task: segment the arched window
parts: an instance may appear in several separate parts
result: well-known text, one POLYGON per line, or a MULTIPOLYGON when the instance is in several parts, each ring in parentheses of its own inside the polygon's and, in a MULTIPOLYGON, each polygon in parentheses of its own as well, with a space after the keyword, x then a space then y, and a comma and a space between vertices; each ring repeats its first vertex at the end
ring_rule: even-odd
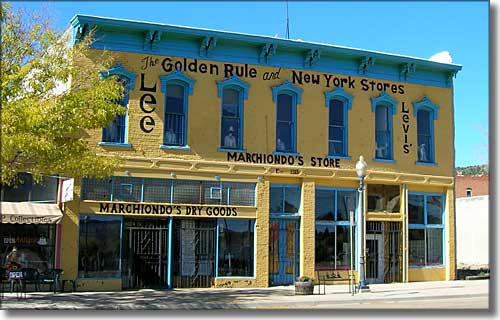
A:
POLYGON ((221 111, 221 142, 219 151, 223 151, 228 149, 235 150, 243 150, 243 112, 244 102, 248 97, 248 93, 249 85, 241 80, 236 76, 233 76, 225 80, 218 82, 218 95, 222 98, 221 111))
POLYGON ((187 124, 188 102, 188 96, 192 94, 194 81, 178 70, 169 75, 160 76, 161 85, 162 91, 165 95, 164 119, 163 144, 161 147, 172 148, 187 147, 187 124))
POLYGON ((374 160, 393 162, 393 131, 392 118, 396 110, 397 102, 385 92, 378 97, 372 99, 372 110, 375 114, 375 156, 374 160))
POLYGON ((413 103, 414 107, 414 115, 417 120, 417 163, 421 163, 426 164, 435 162, 434 149, 434 122, 437 118, 438 107, 431 102, 426 96, 421 101, 413 103))
POLYGON ((326 107, 329 108, 328 125, 328 156, 335 156, 348 157, 348 147, 347 143, 348 131, 348 110, 350 110, 352 105, 352 97, 340 87, 330 92, 325 93, 325 97, 326 107))
POLYGON ((301 99, 302 89, 295 87, 288 79, 286 82, 279 86, 272 88, 273 96, 273 101, 277 104, 276 121, 276 152, 283 153, 296 153, 296 106, 301 103, 301 99))
POLYGON ((112 68, 106 71, 101 72, 100 74, 103 79, 114 75, 118 76, 118 81, 124 86, 124 93, 121 99, 116 102, 127 109, 126 114, 117 114, 115 118, 107 127, 103 128, 102 135, 102 142, 98 143, 101 145, 127 145, 128 107, 129 97, 129 91, 134 89, 134 83, 137 75, 128 71, 123 67, 119 63, 112 68))

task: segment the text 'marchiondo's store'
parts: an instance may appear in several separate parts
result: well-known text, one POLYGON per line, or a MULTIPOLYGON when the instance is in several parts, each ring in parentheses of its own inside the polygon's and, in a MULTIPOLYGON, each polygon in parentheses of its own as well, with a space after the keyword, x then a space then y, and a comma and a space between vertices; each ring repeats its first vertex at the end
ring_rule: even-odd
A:
POLYGON ((71 20, 73 41, 77 41, 93 27, 96 31, 93 50, 111 50, 117 63, 100 74, 104 77, 117 76, 125 86, 126 94, 121 102, 128 112, 117 117, 107 128, 86 132, 85 139, 101 154, 118 154, 124 158, 124 165, 114 176, 104 180, 84 179, 77 184, 76 200, 67 204, 62 222, 61 263, 66 278, 77 279, 78 288, 85 290, 119 290, 129 288, 206 287, 262 287, 291 284, 300 275, 315 277, 317 271, 330 272, 344 281, 351 266, 351 246, 355 273, 359 270, 359 228, 350 222, 350 212, 359 220, 359 182, 354 165, 361 154, 368 164, 365 199, 366 275, 370 283, 455 279, 453 108, 453 78, 460 66, 382 53, 288 40, 166 25, 77 15, 71 20))

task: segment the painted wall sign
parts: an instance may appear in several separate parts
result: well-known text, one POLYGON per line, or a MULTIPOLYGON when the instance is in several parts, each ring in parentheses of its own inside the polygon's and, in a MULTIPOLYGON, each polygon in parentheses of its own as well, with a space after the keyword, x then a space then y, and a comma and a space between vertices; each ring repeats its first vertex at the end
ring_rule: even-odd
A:
MULTIPOLYGON (((227 161, 237 162, 241 162, 258 164, 287 165, 293 166, 295 165, 300 166, 304 166, 304 156, 288 155, 267 154, 255 153, 227 152, 227 161)), ((318 157, 309 157, 309 166, 313 167, 324 168, 340 168, 340 159, 336 158, 318 157)))
POLYGON ((402 147, 403 149, 403 153, 407 154, 411 151, 410 150, 409 148, 413 145, 412 144, 408 142, 408 133, 410 126, 410 122, 409 111, 410 110, 405 108, 405 102, 402 102, 401 111, 402 126, 404 137, 404 142, 402 147))

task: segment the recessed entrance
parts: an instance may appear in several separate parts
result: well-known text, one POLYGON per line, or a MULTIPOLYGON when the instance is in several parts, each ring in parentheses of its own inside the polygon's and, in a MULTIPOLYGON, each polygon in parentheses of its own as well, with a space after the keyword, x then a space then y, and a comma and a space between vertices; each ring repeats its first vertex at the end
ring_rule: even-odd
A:
POLYGON ((270 225, 269 250, 269 267, 270 281, 271 285, 286 285, 293 284, 296 278, 299 274, 299 223, 297 219, 272 219, 270 225))

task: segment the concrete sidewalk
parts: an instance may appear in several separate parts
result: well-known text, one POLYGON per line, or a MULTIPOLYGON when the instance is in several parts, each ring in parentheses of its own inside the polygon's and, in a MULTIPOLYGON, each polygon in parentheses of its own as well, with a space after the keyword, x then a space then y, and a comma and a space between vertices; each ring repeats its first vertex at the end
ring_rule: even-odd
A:
MULTIPOLYGON (((334 285, 326 286, 326 295, 319 295, 317 285, 314 295, 304 296, 295 296, 293 286, 252 289, 197 289, 147 290, 112 292, 87 292, 61 293, 55 294, 47 292, 28 293, 27 299, 18 300, 15 294, 7 293, 2 300, 1 309, 83 309, 141 310, 154 309, 188 310, 250 309, 307 309, 311 308, 324 309, 345 308, 356 304, 377 307, 377 302, 397 301, 404 305, 403 301, 473 298, 481 299, 481 305, 487 307, 489 291, 489 280, 477 280, 475 281, 450 281, 383 284, 370 284, 371 292, 352 295, 348 292, 348 285, 334 285)), ((421 303, 421 309, 428 308, 425 303, 421 303)))

